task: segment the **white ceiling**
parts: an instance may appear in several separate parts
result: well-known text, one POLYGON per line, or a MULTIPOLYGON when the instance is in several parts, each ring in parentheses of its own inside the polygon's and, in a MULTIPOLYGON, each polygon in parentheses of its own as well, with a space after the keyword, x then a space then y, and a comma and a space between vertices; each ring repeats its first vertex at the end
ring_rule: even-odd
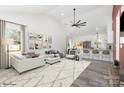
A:
POLYGON ((0 12, 3 13, 28 13, 26 14, 35 13, 47 13, 53 9, 54 8, 58 6, 48 5, 10 5, 6 6, 8 5, 2 5, 4 6, 0 6, 0 12))
POLYGON ((79 13, 79 15, 83 13, 85 13, 92 10, 103 6, 95 5, 97 6, 93 5, 60 5, 62 6, 58 6, 49 12, 50 13, 47 13, 55 18, 59 19, 57 20, 62 20, 68 17, 74 16, 73 15, 73 8, 76 8, 76 14, 78 15, 79 13), (64 14, 62 17, 61 14, 64 14))
POLYGON ((70 26, 69 28, 70 24, 71 26, 70 21, 74 20, 73 19, 73 8, 76 8, 76 16, 77 20, 82 19, 80 20, 85 21, 87 22, 87 26, 86 27, 82 27, 79 29, 76 30, 80 30, 80 33, 77 34, 83 33, 82 34, 90 32, 88 33, 95 33, 98 31, 94 32, 96 28, 99 28, 99 32, 100 31, 106 30, 106 26, 109 18, 111 21, 112 13, 112 6, 95 5, 26 5, 28 6, 24 5, 16 6, 18 5, 14 6, 0 6, 0 13, 18 13, 35 14, 46 14, 58 20, 59 21, 61 21, 63 25, 64 25, 66 30, 68 31, 72 30, 70 26))

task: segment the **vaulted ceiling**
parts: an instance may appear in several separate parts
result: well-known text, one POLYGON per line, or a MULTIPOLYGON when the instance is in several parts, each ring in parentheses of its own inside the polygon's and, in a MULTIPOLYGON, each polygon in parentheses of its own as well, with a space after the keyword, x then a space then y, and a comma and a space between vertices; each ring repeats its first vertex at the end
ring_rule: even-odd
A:
POLYGON ((78 34, 92 33, 96 33, 98 30, 101 31, 101 32, 106 30, 106 25, 107 27, 108 20, 111 21, 112 21, 112 6, 107 5, 103 6, 105 5, 27 5, 29 6, 23 5, 19 6, 15 5, 17 6, 0 6, 0 13, 17 13, 34 14, 45 14, 50 16, 54 18, 62 23, 65 29, 65 30, 70 31, 70 32, 75 34, 76 31, 78 30, 79 32, 78 34), (81 29, 75 29, 77 30, 73 32, 71 32, 73 30, 71 26, 72 23, 69 21, 73 21, 73 8, 76 8, 76 20, 82 19, 80 20, 85 21, 87 22, 87 26, 83 27, 79 28, 81 29))

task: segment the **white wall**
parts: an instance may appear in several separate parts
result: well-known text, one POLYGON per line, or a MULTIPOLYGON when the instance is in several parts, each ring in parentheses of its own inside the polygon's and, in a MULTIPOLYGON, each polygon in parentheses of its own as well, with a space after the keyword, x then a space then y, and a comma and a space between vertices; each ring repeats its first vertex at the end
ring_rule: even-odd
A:
POLYGON ((124 37, 120 37, 120 42, 121 44, 124 43, 124 37))
POLYGON ((113 37, 112 24, 112 16, 110 17, 108 17, 107 28, 107 35, 108 41, 107 39, 108 43, 113 43, 113 37))
POLYGON ((6 13, 2 14, 0 12, 0 19, 4 19, 5 20, 10 21, 21 24, 26 25, 26 50, 29 51, 28 48, 28 32, 33 32, 41 34, 44 34, 52 36, 52 47, 53 49, 57 49, 61 51, 63 51, 63 49, 65 49, 66 42, 65 41, 65 34, 63 28, 59 22, 52 18, 46 15, 40 14, 34 15, 36 14, 9 14, 11 13, 5 14, 6 13))

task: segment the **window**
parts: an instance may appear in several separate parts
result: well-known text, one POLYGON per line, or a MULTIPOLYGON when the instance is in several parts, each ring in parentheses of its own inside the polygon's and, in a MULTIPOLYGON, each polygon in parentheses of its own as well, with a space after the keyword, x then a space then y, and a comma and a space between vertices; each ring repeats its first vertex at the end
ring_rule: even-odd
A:
POLYGON ((6 25, 5 38, 8 39, 13 39, 13 44, 11 45, 9 45, 9 51, 12 52, 21 51, 22 45, 22 33, 23 31, 21 29, 21 25, 11 24, 13 23, 7 23, 6 25))

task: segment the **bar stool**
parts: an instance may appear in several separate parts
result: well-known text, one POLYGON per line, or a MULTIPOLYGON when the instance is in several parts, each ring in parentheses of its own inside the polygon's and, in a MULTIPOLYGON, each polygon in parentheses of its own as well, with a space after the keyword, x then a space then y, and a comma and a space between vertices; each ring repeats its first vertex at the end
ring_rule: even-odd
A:
POLYGON ((102 55, 102 60, 108 60, 107 61, 111 60, 111 58, 110 51, 108 50, 103 50, 102 55), (106 58, 107 58, 108 59, 106 59, 106 58))
POLYGON ((92 58, 95 59, 100 59, 100 54, 99 50, 92 50, 92 58))
POLYGON ((83 49, 83 57, 88 58, 90 58, 90 51, 85 49, 84 51, 83 49))

